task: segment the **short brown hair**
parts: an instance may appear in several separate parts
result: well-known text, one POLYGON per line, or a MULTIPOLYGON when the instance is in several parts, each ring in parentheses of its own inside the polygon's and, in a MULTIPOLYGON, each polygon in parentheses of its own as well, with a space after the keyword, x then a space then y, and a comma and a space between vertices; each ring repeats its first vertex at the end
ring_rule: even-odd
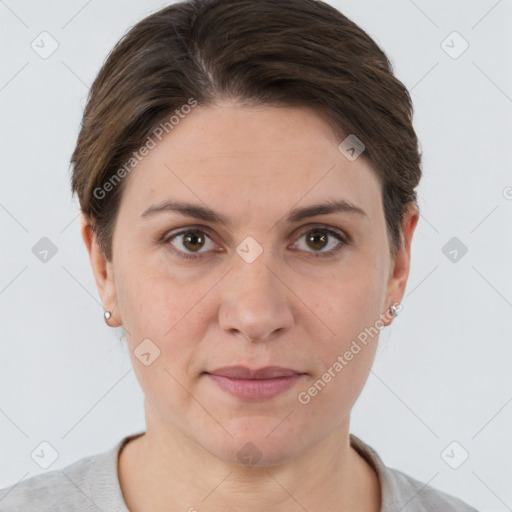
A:
POLYGON ((126 177, 113 184, 112 178, 127 175, 119 172, 158 127, 174 112, 192 99, 199 105, 208 105, 225 98, 252 105, 265 104, 276 106, 311 107, 328 118, 340 140, 352 133, 366 145, 363 154, 382 183, 382 198, 392 258, 400 247, 403 233, 403 216, 409 203, 417 204, 415 188, 421 177, 421 156, 412 122, 413 107, 407 88, 394 76, 391 63, 384 53, 366 32, 333 7, 320 1, 306 0, 189 0, 170 5, 145 18, 131 28, 112 49, 90 89, 78 139, 71 160, 73 166, 72 191, 77 193, 81 208, 96 233, 100 247, 108 260, 112 259, 113 231, 126 177), (98 193, 107 183, 111 180, 107 195, 98 193))

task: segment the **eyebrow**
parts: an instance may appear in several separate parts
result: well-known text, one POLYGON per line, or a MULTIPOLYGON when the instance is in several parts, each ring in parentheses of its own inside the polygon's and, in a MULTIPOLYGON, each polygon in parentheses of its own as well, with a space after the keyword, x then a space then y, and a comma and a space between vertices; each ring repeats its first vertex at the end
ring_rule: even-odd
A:
MULTIPOLYGON (((178 201, 167 201, 161 204, 152 206, 147 209, 141 214, 141 218, 147 218, 161 213, 170 212, 174 212, 199 219, 206 222, 216 223, 232 228, 232 222, 225 216, 207 207, 190 203, 178 201)), ((286 220, 290 223, 298 222, 304 219, 315 216, 336 213, 343 213, 354 214, 363 217, 368 218, 366 212, 359 207, 346 200, 332 200, 326 202, 294 209, 286 216, 286 220)))

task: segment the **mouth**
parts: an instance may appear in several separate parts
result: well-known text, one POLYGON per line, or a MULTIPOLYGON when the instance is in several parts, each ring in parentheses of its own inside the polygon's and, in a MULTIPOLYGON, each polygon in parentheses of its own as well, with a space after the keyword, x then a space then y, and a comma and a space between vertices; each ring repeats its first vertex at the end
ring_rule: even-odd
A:
POLYGON ((216 369, 210 372, 203 373, 223 390, 241 399, 251 401, 260 401, 270 399, 284 392, 292 387, 306 375, 306 373, 284 367, 272 366, 256 369, 252 369, 242 366, 233 366, 216 369))
POLYGON ((288 368, 277 366, 269 366, 256 369, 251 369, 244 366, 230 366, 216 369, 205 373, 235 379, 243 379, 256 380, 271 379, 283 377, 287 377, 297 375, 304 374, 304 372, 288 368))

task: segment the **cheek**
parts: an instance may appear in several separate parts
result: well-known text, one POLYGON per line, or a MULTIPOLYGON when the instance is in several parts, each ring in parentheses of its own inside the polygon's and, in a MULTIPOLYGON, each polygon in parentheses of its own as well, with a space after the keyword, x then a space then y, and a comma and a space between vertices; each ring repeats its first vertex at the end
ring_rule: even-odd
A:
POLYGON ((159 266, 146 263, 145 265, 127 264, 118 273, 116 289, 119 310, 126 330, 138 336, 160 339, 169 338, 169 330, 178 328, 182 320, 190 314, 200 298, 199 290, 203 288, 197 282, 193 287, 190 281, 182 282, 178 279, 168 275, 159 266))
POLYGON ((385 287, 384 271, 381 264, 372 263, 370 259, 359 255, 355 255, 352 261, 340 265, 339 270, 329 276, 321 283, 320 281, 304 290, 305 301, 323 322, 326 334, 336 341, 335 345, 339 348, 357 336, 361 332, 370 327, 380 318, 385 287))
POLYGON ((213 309, 205 310, 208 305, 207 294, 212 285, 211 279, 199 279, 194 281, 167 276, 162 271, 154 272, 147 266, 139 272, 131 272, 119 273, 118 302, 134 367, 141 369, 138 373, 143 381, 154 378, 154 373, 145 371, 145 367, 137 359, 138 354, 143 350, 157 356, 151 366, 164 373, 164 368, 181 381, 188 378, 188 373, 195 369, 190 367, 195 362, 194 353, 201 349, 207 327, 216 319, 211 316, 213 309))
MULTIPOLYGON (((314 310, 327 328, 322 327, 323 336, 318 331, 309 333, 313 344, 311 351, 311 360, 315 362, 317 373, 301 390, 303 399, 298 398, 298 402, 313 415, 322 415, 327 421, 338 422, 349 412, 362 390, 370 372, 378 345, 380 329, 374 328, 380 317, 382 285, 377 273, 371 273, 363 269, 359 276, 354 270, 345 278, 341 275, 330 287, 327 296, 333 298, 328 303, 318 295, 311 296, 315 306, 314 310)), ((313 322, 318 326, 318 321, 313 322)))
POLYGON ((321 322, 311 320, 310 325, 321 325, 321 331, 311 331, 310 335, 314 343, 313 359, 317 360, 319 371, 315 381, 322 380, 310 391, 322 397, 318 399, 312 398, 319 404, 329 402, 341 407, 352 405, 363 387, 373 363, 378 344, 383 292, 385 291, 382 267, 361 257, 356 264, 344 267, 325 282, 322 294, 317 286, 307 291, 312 309, 321 322))
POLYGON ((201 321, 202 304, 198 301, 205 292, 202 286, 178 285, 175 280, 164 277, 160 274, 153 276, 147 268, 138 274, 133 271, 119 277, 123 284, 118 287, 119 302, 133 369, 145 395, 163 414, 170 422, 177 412, 190 405, 190 397, 183 387, 187 388, 195 351, 204 337, 201 321))

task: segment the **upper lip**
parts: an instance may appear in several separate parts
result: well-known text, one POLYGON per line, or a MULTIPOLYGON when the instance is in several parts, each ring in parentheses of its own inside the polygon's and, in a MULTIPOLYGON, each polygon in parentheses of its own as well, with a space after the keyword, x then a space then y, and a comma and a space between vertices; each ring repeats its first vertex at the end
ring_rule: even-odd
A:
POLYGON ((277 366, 269 366, 256 369, 252 369, 242 366, 230 366, 228 367, 223 367, 206 373, 230 378, 247 379, 267 379, 290 376, 302 374, 302 372, 288 368, 277 366))

